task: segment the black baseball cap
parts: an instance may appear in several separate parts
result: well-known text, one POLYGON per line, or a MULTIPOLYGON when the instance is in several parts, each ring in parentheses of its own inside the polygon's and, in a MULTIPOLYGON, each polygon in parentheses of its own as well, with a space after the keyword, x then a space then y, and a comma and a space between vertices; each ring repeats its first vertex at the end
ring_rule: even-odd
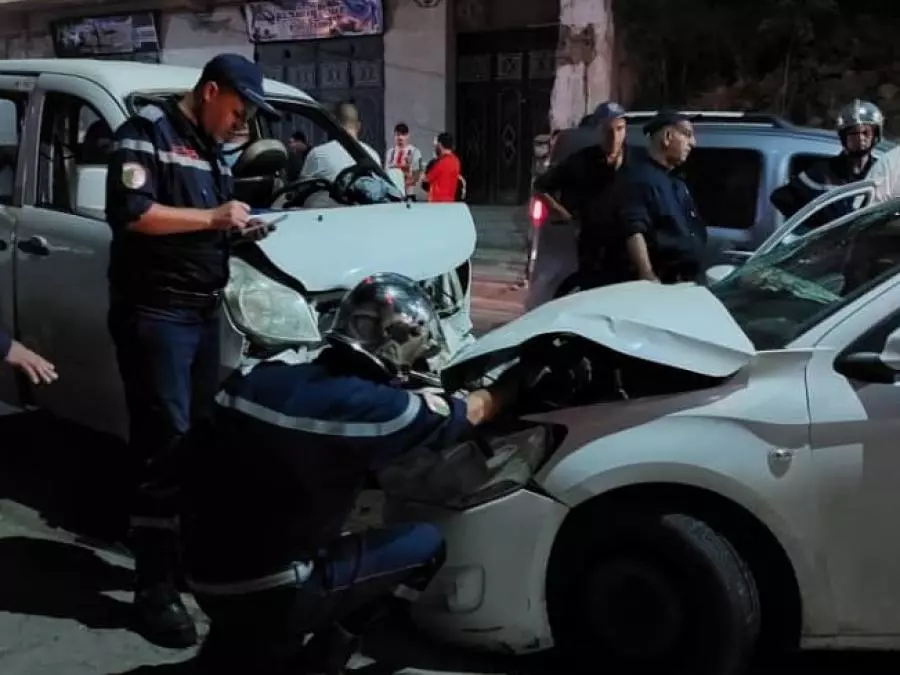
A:
POLYGON ((615 101, 610 100, 602 103, 597 106, 593 112, 585 116, 579 123, 579 127, 597 127, 605 122, 625 117, 627 111, 622 105, 615 101))
POLYGON ((231 88, 249 103, 255 106, 258 110, 271 118, 280 119, 280 114, 265 98, 263 87, 263 75, 258 65, 241 55, 233 53, 224 53, 216 56, 204 66, 201 77, 201 82, 211 81, 231 88))
POLYGON ((691 115, 673 110, 664 109, 659 111, 651 120, 644 125, 643 132, 647 135, 651 135, 664 128, 669 126, 673 126, 682 122, 694 122, 701 116, 697 115, 691 115))

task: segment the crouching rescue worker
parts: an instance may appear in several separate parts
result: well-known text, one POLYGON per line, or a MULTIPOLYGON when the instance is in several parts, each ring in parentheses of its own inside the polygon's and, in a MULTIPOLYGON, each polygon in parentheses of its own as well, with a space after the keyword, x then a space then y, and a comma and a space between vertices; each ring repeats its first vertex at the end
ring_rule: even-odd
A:
POLYGON ((403 389, 405 377, 441 349, 445 341, 436 312, 417 283, 396 274, 380 274, 367 278, 345 296, 328 337, 329 345, 313 363, 293 364, 285 352, 227 380, 220 392, 211 424, 193 429, 188 439, 182 531, 188 584, 212 623, 196 664, 203 673, 231 672, 264 675, 342 672, 365 626, 400 595, 423 590, 444 561, 444 543, 438 530, 430 524, 411 524, 342 535, 343 527, 371 471, 412 450, 427 447, 437 450, 457 442, 477 425, 492 419, 515 399, 521 377, 512 370, 489 389, 474 391, 465 399, 403 389))
MULTIPOLYGON (((836 127, 843 149, 838 155, 815 163, 792 178, 789 183, 773 191, 769 201, 788 219, 809 203, 834 188, 865 179, 877 161, 872 152, 882 138, 884 123, 884 114, 876 105, 868 101, 855 100, 840 110, 837 118, 836 127)), ((823 209, 821 213, 814 216, 812 226, 816 227, 832 221, 851 212, 856 206, 852 198, 836 202, 823 209)))

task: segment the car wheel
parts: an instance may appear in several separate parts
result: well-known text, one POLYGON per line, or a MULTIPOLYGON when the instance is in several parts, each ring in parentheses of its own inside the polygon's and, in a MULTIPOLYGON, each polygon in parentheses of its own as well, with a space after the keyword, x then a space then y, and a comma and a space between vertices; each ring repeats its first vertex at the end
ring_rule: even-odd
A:
POLYGON ((616 514, 606 521, 590 523, 579 546, 569 550, 578 552, 548 599, 556 644, 578 672, 606 672, 618 675, 659 675, 663 673, 699 675, 734 675, 742 671, 759 634, 760 606, 753 575, 729 543, 703 522, 686 515, 674 513, 616 514))

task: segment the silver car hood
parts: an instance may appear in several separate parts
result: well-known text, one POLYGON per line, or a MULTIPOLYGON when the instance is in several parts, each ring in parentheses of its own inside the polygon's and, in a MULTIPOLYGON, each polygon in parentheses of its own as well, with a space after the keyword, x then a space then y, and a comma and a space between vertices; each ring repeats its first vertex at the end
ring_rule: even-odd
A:
POLYGON ((514 359, 522 345, 536 337, 550 335, 578 335, 625 355, 707 376, 727 377, 747 365, 756 352, 752 343, 718 299, 707 288, 691 284, 663 285, 640 281, 610 286, 571 295, 546 303, 482 337, 459 351, 441 373, 447 387, 452 389, 514 359))
POLYGON ((277 231, 258 244, 273 265, 300 282, 311 292, 350 288, 370 274, 378 272, 395 272, 419 281, 434 278, 450 271, 471 258, 476 244, 475 224, 467 205, 460 203, 396 203, 377 205, 277 211, 259 214, 265 221, 287 214, 285 221, 279 222, 277 231))

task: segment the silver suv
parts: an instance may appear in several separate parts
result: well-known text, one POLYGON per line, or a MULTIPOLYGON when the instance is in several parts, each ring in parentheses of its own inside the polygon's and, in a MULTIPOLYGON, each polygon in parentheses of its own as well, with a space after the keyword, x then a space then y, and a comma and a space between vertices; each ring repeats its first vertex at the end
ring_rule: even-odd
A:
MULTIPOLYGON (((784 219, 768 200, 771 192, 816 161, 838 154, 842 149, 836 132, 797 126, 775 115, 734 112, 691 112, 698 118, 694 125, 698 143, 684 167, 685 176, 701 214, 709 224, 709 264, 735 264, 743 261, 783 223, 784 219)), ((525 306, 529 309, 576 290, 575 273, 577 265, 575 223, 553 221, 541 203, 533 199, 529 207, 531 230, 527 275, 529 288, 525 306)), ((558 134, 548 165, 557 164, 575 152, 596 142, 596 132, 591 129, 571 129, 558 134)), ((646 147, 647 139, 640 128, 656 111, 636 111, 628 114, 629 126, 627 141, 631 147, 646 147)), ((877 157, 895 146, 893 142, 883 141, 874 151, 877 157)))

